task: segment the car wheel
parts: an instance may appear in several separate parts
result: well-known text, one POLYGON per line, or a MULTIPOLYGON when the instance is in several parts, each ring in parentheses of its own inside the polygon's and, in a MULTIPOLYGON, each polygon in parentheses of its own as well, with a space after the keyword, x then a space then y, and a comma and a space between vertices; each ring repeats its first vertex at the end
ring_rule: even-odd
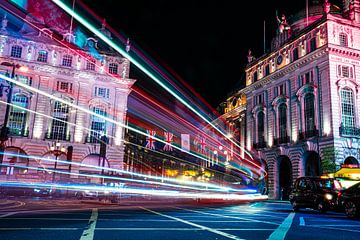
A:
POLYGON ((345 215, 346 213, 347 217, 351 218, 355 218, 359 217, 359 209, 354 202, 350 201, 347 201, 344 206, 345 210, 345 215))
POLYGON ((320 201, 317 205, 317 210, 321 213, 325 213, 327 210, 324 202, 320 201))

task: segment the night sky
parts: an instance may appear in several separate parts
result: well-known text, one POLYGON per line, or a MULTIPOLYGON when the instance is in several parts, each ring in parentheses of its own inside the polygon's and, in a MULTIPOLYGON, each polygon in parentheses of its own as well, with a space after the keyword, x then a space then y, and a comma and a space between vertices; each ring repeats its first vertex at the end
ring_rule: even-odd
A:
MULTIPOLYGON (((83 0, 100 18, 106 18, 107 23, 120 32, 126 35, 153 58, 164 63, 181 77, 201 95, 211 105, 215 107, 225 100, 229 93, 244 86, 244 68, 247 62, 246 58, 248 49, 251 48, 256 58, 263 54, 263 31, 264 19, 266 22, 266 47, 270 48, 270 39, 274 36, 277 26, 275 15, 277 10, 279 16, 283 13, 287 16, 294 14, 306 6, 306 0, 263 0, 257 1, 191 0, 184 0, 180 1, 174 0, 130 0, 126 1, 120 0, 83 0)), ((138 85, 142 81, 136 73, 132 76, 138 79, 138 85)), ((330 0, 332 4, 340 1, 330 0)), ((309 5, 314 1, 309 0, 309 5)))

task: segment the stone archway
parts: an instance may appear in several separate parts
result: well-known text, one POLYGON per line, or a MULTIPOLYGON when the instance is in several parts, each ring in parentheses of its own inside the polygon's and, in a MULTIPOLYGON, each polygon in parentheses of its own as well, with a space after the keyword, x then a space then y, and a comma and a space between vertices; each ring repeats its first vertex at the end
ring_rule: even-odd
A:
POLYGON ((357 164, 358 165, 359 164, 358 160, 354 157, 352 156, 350 156, 346 158, 344 162, 344 164, 357 164))
POLYGON ((287 200, 289 199, 289 195, 292 183, 292 165, 290 160, 289 157, 283 155, 278 157, 279 163, 279 182, 278 195, 281 200, 287 200))
POLYGON ((320 158, 318 154, 314 151, 309 151, 305 153, 303 159, 304 159, 305 167, 305 176, 319 176, 321 175, 320 170, 320 158))

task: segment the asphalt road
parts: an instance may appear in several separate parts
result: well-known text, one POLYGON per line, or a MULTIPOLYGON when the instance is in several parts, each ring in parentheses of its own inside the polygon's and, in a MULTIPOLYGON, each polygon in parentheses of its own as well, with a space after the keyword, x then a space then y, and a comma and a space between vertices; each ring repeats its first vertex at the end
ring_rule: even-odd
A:
POLYGON ((203 204, 196 205, 187 203, 179 204, 171 204, 164 202, 146 203, 140 202, 130 205, 120 205, 94 204, 90 202, 78 202, 61 200, 29 201, 17 200, 0 206, 0 240, 23 239, 77 240, 110 240, 114 239, 137 240, 176 240, 195 240, 252 239, 257 240, 266 239, 277 240, 286 239, 291 240, 302 239, 338 239, 359 239, 360 227, 360 220, 349 220, 341 213, 331 212, 324 214, 311 210, 304 210, 298 213, 293 213, 290 204, 282 202, 264 202, 241 204, 231 206, 203 204))

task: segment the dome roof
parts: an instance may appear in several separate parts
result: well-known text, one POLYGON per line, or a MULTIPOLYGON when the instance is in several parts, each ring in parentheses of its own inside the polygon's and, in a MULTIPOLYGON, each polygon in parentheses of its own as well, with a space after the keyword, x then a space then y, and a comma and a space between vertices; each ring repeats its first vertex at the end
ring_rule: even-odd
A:
MULTIPOLYGON (((302 29, 307 26, 306 25, 306 9, 303 9, 293 15, 289 16, 288 21, 288 22, 292 28, 292 30, 296 32, 297 31, 302 29)), ((315 4, 317 5, 313 5, 309 6, 308 13, 308 24, 310 24, 323 16, 324 12, 322 4, 315 4)), ((341 14, 342 12, 341 8, 335 5, 331 5, 330 15, 331 14, 341 14)))

